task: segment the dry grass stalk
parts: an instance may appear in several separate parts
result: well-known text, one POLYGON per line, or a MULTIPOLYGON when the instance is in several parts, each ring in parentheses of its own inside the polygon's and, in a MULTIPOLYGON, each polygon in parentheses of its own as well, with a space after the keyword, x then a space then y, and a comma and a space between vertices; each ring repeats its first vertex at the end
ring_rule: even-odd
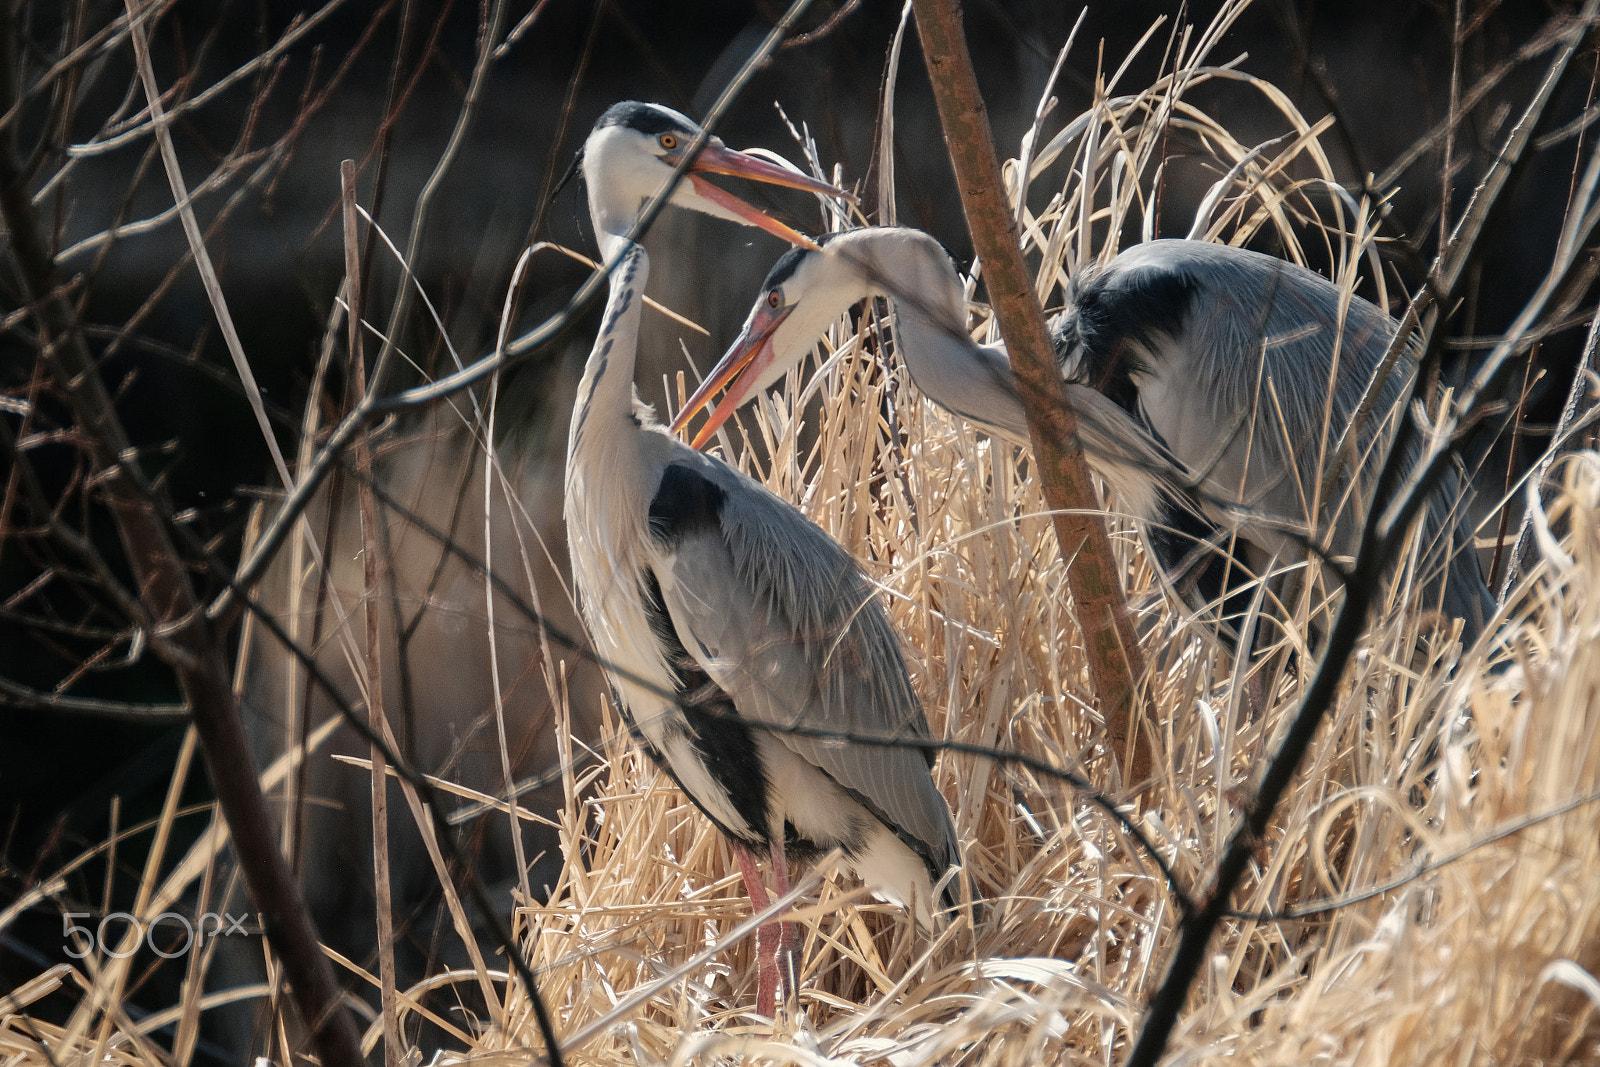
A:
MULTIPOLYGON (((1575 463, 1563 500, 1587 542, 1551 559, 1509 630, 1524 647, 1523 665, 1497 677, 1470 650, 1456 669, 1448 637, 1407 603, 1417 577, 1403 568, 1240 900, 1248 913, 1228 923, 1175 1048, 1192 1061, 1434 1063, 1489 1049, 1496 1061, 1550 1060, 1592 1051, 1599 1028, 1590 1003, 1600 905, 1586 889, 1600 872, 1597 806, 1571 803, 1600 787, 1594 634, 1600 458, 1575 463), (1525 817, 1557 815, 1511 834, 1525 817)), ((936 773, 968 846, 968 866, 991 906, 928 945, 829 886, 807 911, 800 1018, 780 1019, 777 1036, 745 1015, 753 976, 746 945, 724 950, 569 1053, 569 1063, 678 1062, 719 1056, 771 1063, 1105 1062, 1118 1056, 1173 942, 1175 917, 1165 885, 1120 833, 1055 781, 967 756, 945 755, 936 773)), ((770 460, 744 464, 854 550, 885 587, 937 736, 1035 755, 1106 780, 1106 755, 1084 701, 1086 664, 1071 642, 1048 524, 1028 463, 919 401, 899 369, 886 374, 868 354, 872 331, 843 332, 812 384, 818 403, 775 402, 748 426, 770 460), (892 382, 904 441, 892 440, 882 414, 892 382)), ((1373 229, 1361 207, 1336 196, 1318 134, 1270 85, 1196 61, 1147 93, 1108 99, 1076 127, 1074 179, 1024 221, 1047 299, 1082 260, 1115 252, 1102 235, 1150 210, 1143 198, 1164 121, 1197 137, 1227 174, 1199 231, 1242 241, 1262 226, 1276 227, 1298 259, 1298 234, 1326 239, 1348 288, 1371 258, 1373 229), (1257 153, 1173 90, 1225 77, 1281 106, 1292 136, 1257 153)), ((528 946, 572 1033, 607 1018, 613 1005, 673 965, 704 955, 742 912, 716 833, 627 749, 607 762, 584 866, 568 866, 564 898, 529 913, 528 946)), ((1200 893, 1258 765, 1297 702, 1295 674, 1270 675, 1264 715, 1249 713, 1234 675, 1200 630, 1155 593, 1138 543, 1125 528, 1117 543, 1129 586, 1144 595, 1161 771, 1142 818, 1188 889, 1200 893)), ((1319 590, 1288 606, 1300 654, 1319 590)))
MULTIPOLYGON (((1449 640, 1407 603, 1416 576, 1403 568, 1241 894, 1242 915, 1225 925, 1173 1048, 1187 1063, 1380 1064, 1555 1062, 1595 1056, 1600 1032, 1600 893, 1600 572, 1600 455, 1581 452, 1556 469, 1551 517, 1569 517, 1569 540, 1547 538, 1504 632, 1516 662, 1496 676, 1471 649, 1454 669, 1449 640)), ((986 907, 925 942, 902 917, 831 874, 797 906, 802 938, 800 1012, 771 1026, 748 1015, 755 981, 751 938, 726 942, 750 908, 719 834, 635 748, 596 697, 557 705, 564 800, 557 819, 566 863, 548 904, 519 903, 518 937, 564 1034, 593 1034, 565 1051, 568 1063, 992 1064, 1107 1063, 1120 1057, 1175 940, 1174 899, 1155 868, 1120 829, 1057 780, 1000 762, 947 752, 935 768, 986 907), (579 761, 567 720, 599 714, 607 743, 596 762, 579 761), (690 970, 619 1014, 616 1006, 681 966, 690 970)), ((741 429, 761 438, 763 462, 741 446, 738 460, 848 546, 883 586, 936 737, 1026 754, 1105 783, 1110 776, 1049 522, 1030 463, 917 398, 902 369, 878 362, 872 326, 838 329, 822 367, 741 429), (892 435, 883 414, 891 389, 902 438, 892 435)), ((1119 94, 1113 77, 1098 105, 1035 153, 1027 179, 1066 174, 1056 189, 1036 192, 1021 221, 1047 308, 1072 270, 1116 250, 1108 236, 1150 217, 1156 178, 1204 205, 1198 233, 1237 241, 1272 226, 1298 259, 1300 236, 1327 242, 1347 287, 1375 260, 1365 210, 1337 195, 1319 135, 1272 86, 1206 59, 1212 34, 1176 51, 1172 75, 1144 92, 1119 94), (1290 136, 1255 150, 1182 95, 1204 81, 1228 81, 1277 105, 1290 136), (1170 129, 1201 149, 1180 166, 1161 146, 1170 129)), ((1300 680, 1273 656, 1258 661, 1266 707, 1253 715, 1242 695, 1245 668, 1218 656, 1203 627, 1160 595, 1131 526, 1118 521, 1112 538, 1126 585, 1139 600, 1155 726, 1156 779, 1135 815, 1190 893, 1202 893, 1244 794, 1296 704, 1300 680)), ((93 955, 79 968, 50 970, 0 1004, 0 1053, 7 1063, 160 1062, 145 1033, 161 1019, 129 1020, 111 996, 120 971, 93 955), (79 989, 80 1018, 59 1029, 26 1018, 29 1005, 79 989)), ((489 1027, 475 1031, 461 1013, 439 1013, 478 1064, 527 1064, 539 1045, 527 1003, 488 967, 439 974, 399 998, 408 1005, 430 991, 485 987, 500 1000, 489 1027)), ((1315 590, 1289 609, 1288 638, 1303 654, 1315 590)), ((243 987, 203 999, 195 982, 177 1013, 262 993, 243 987)), ((170 878, 199 885, 217 841, 170 878)), ((1363 292, 1384 300, 1383 276, 1371 269, 1363 292)))

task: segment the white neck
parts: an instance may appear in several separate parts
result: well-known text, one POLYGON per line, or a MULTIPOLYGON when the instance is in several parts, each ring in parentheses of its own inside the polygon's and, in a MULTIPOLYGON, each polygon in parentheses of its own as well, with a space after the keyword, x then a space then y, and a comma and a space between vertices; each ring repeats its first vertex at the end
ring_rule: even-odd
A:
POLYGON ((602 323, 583 373, 569 433, 569 459, 588 444, 614 438, 622 420, 633 421, 633 384, 644 291, 650 269, 649 258, 642 246, 602 230, 598 238, 609 272, 609 291, 602 323))
MULTIPOLYGON (((965 325, 965 292, 951 262, 938 242, 915 231, 882 231, 882 242, 894 241, 894 249, 873 249, 872 263, 894 262, 894 273, 869 267, 874 286, 892 302, 895 335, 902 359, 917 388, 938 405, 994 435, 1024 446, 1030 445, 1029 427, 1004 345, 979 345, 971 341, 965 325)), ((1167 467, 1153 441, 1126 412, 1102 394, 1088 387, 1067 385, 1079 422, 1079 430, 1089 461, 1136 515, 1154 516, 1158 503, 1154 473, 1167 467)))
POLYGON ((936 241, 915 230, 886 230, 872 238, 882 247, 871 251, 871 263, 894 262, 894 271, 871 270, 871 279, 879 294, 890 298, 893 311, 893 328, 902 358, 915 385, 936 404, 991 433, 1025 445, 1028 440, 1027 424, 1004 347, 976 345, 967 330, 965 290, 948 256, 936 241))

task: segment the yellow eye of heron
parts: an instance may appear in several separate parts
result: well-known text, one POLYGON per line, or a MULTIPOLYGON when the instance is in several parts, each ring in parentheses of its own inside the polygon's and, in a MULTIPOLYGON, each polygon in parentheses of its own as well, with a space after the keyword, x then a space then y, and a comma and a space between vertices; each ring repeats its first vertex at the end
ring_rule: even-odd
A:
POLYGON ((767 301, 769 307, 775 310, 782 306, 782 298, 780 290, 774 289, 768 292, 767 301))
POLYGON ((675 149, 678 144, 678 139, 674 134, 668 133, 664 133, 659 136, 658 142, 663 149, 670 150, 675 149))

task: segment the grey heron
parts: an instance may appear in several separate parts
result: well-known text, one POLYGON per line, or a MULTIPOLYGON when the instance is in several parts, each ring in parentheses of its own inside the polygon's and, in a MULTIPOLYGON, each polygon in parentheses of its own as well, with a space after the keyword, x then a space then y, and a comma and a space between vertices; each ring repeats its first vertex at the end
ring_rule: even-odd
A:
MULTIPOLYGON (((1052 328, 1061 370, 1075 403, 1083 404, 1086 454, 1145 525, 1155 562, 1170 576, 1187 569, 1190 602, 1223 604, 1225 618, 1236 615, 1243 595, 1225 554, 1197 562, 1190 549, 1231 535, 1248 570, 1262 576, 1299 553, 1308 539, 1336 556, 1351 553, 1376 470, 1376 444, 1393 427, 1409 368, 1389 373, 1377 390, 1373 416, 1356 426, 1352 454, 1327 499, 1318 499, 1333 440, 1350 425, 1398 327, 1386 313, 1308 269, 1253 251, 1198 241, 1165 239, 1139 244, 1074 278, 1052 328), (1153 454, 1173 465, 1164 476, 1153 454)), ((927 234, 904 228, 868 228, 830 235, 819 249, 792 249, 773 266, 742 333, 673 422, 677 432, 725 386, 728 393, 693 440, 697 448, 743 401, 773 385, 853 303, 876 295, 890 299, 897 346, 914 384, 935 403, 998 436, 1026 445, 1028 429, 1004 347, 971 342, 963 287, 947 251, 927 234)), ((1422 597, 1464 624, 1463 638, 1470 646, 1497 607, 1482 578, 1455 471, 1427 499, 1420 540, 1433 571, 1422 597)))
MULTIPOLYGON (((932 894, 959 854, 951 815, 930 774, 929 726, 911 685, 895 632, 870 582, 850 554, 789 504, 736 470, 679 442, 637 398, 633 375, 649 256, 627 233, 699 131, 689 119, 660 105, 617 104, 600 119, 585 144, 582 163, 597 239, 611 276, 604 319, 581 380, 570 428, 564 510, 581 613, 630 729, 657 762, 731 841, 755 906, 766 906, 755 854, 770 855, 779 894, 787 891, 787 858, 840 850, 859 876, 884 897, 906 904, 924 924, 955 898, 947 883, 940 903, 932 894), (789 727, 914 742, 906 746, 877 746, 782 730, 789 727)), ((807 241, 691 174, 670 203, 762 227, 794 241, 807 241)), ((714 140, 693 166, 840 196, 838 190, 725 149, 714 140)), ((758 1011, 770 1016, 776 999, 776 946, 758 933, 758 1011)))

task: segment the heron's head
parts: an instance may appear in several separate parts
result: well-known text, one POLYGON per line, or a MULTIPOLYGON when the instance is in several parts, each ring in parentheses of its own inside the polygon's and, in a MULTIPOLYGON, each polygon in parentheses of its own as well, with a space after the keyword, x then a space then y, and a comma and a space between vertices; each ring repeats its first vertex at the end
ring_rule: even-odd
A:
MULTIPOLYGON (((614 105, 602 115, 586 141, 581 159, 593 219, 603 232, 618 235, 627 234, 646 205, 672 177, 701 131, 693 121, 676 111, 660 105, 628 101, 614 105)), ((674 189, 670 202, 683 208, 761 228, 795 245, 816 247, 810 239, 707 181, 706 174, 723 174, 845 198, 846 192, 774 163, 726 148, 720 139, 711 136, 688 166, 687 173, 674 189)))
POLYGON ((887 296, 900 304, 911 302, 940 316, 965 319, 965 307, 953 265, 939 242, 920 231, 895 228, 865 228, 824 236, 820 249, 793 248, 772 267, 739 336, 672 422, 676 433, 725 386, 728 391, 691 442, 698 449, 744 402, 775 384, 788 370, 808 355, 822 336, 851 306, 870 297, 887 296))

